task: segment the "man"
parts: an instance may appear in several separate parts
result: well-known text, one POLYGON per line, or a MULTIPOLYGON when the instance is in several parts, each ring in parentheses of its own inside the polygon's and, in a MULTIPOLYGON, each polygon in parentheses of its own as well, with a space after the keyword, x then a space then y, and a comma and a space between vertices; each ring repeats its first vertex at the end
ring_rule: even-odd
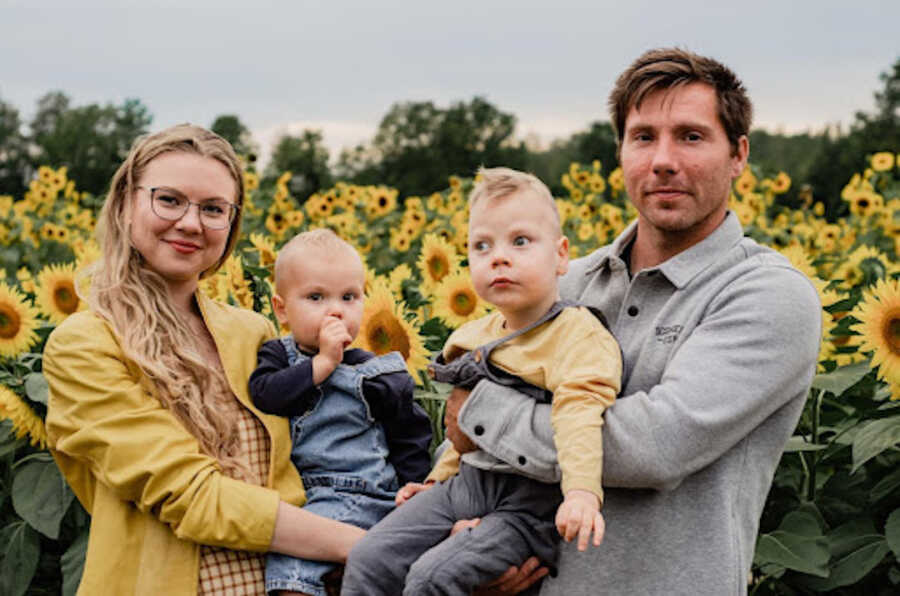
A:
MULTIPOLYGON (((558 571, 545 581, 540 594, 745 594, 761 512, 779 457, 796 424, 807 395, 819 347, 821 315, 817 295, 811 283, 778 254, 743 237, 741 225, 727 207, 731 183, 746 166, 752 107, 742 84, 728 68, 713 60, 678 49, 657 49, 640 56, 619 78, 609 100, 626 187, 639 216, 611 245, 573 263, 561 284, 562 296, 603 310, 624 354, 622 393, 606 414, 603 440, 606 534, 602 546, 579 553, 570 542, 563 547, 558 571)), ((477 448, 523 474, 558 482, 549 421, 549 407, 482 380, 470 394, 455 389, 448 406, 448 435, 460 452, 477 448)))

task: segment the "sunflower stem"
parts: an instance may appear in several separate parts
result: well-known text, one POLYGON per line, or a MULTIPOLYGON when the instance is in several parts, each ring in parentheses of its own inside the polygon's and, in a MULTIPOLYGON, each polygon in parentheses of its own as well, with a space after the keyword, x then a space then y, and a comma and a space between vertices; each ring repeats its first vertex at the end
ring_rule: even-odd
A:
MULTIPOLYGON (((813 402, 812 423, 812 431, 811 435, 813 444, 818 446, 819 442, 819 430, 821 406, 825 391, 824 389, 818 391, 813 402)), ((811 502, 815 501, 816 489, 816 469, 819 459, 818 452, 808 452, 811 461, 807 471, 808 482, 807 493, 807 499, 811 502)))

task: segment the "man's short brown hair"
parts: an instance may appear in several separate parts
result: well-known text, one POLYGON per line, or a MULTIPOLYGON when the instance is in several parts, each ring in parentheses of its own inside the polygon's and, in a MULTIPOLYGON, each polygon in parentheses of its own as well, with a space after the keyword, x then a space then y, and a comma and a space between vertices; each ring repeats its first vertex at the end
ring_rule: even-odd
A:
POLYGON ((716 90, 719 119, 725 130, 733 152, 737 152, 740 137, 748 134, 752 118, 752 105, 745 88, 733 71, 716 60, 677 48, 658 48, 646 52, 636 59, 618 78, 608 100, 608 105, 617 136, 617 153, 621 152, 626 117, 633 106, 639 108, 643 100, 652 92, 669 89, 695 82, 706 83, 716 90))

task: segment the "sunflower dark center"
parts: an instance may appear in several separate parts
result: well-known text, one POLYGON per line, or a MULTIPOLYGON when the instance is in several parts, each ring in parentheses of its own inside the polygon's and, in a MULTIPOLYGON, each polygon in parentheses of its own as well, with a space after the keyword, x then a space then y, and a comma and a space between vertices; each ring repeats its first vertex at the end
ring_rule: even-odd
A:
POLYGON ((432 277, 435 280, 440 280, 448 273, 449 265, 446 259, 443 255, 435 255, 428 260, 428 267, 432 277))
POLYGON ((17 311, 8 305, 2 304, 0 307, 0 338, 5 339, 10 339, 15 337, 18 333, 21 327, 21 320, 17 311))
POLYGON ((68 282, 64 282, 54 289, 53 296, 54 304, 59 310, 67 315, 76 311, 78 306, 79 300, 77 295, 74 290, 74 286, 68 282))
POLYGON ((475 310, 476 302, 467 290, 463 290, 455 293, 451 302, 451 308, 457 315, 464 316, 468 316, 475 310))
POLYGON ((404 329, 391 313, 383 312, 374 315, 368 334, 368 339, 373 352, 380 355, 393 351, 398 351, 403 355, 404 359, 408 359, 410 352, 410 342, 404 329))
POLYGON ((893 354, 896 355, 900 354, 900 313, 893 313, 886 323, 884 332, 886 343, 893 354))

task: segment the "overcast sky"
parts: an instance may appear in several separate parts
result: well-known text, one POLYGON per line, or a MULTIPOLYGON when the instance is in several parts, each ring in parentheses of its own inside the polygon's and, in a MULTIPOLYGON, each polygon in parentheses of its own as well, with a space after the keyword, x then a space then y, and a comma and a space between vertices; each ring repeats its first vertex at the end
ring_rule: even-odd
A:
POLYGON ((652 47, 676 45, 718 58, 736 71, 747 86, 756 108, 755 126, 790 132, 821 129, 827 123, 850 122, 855 109, 871 110, 879 76, 900 54, 900 1, 764 0, 743 3, 684 0, 679 2, 506 0, 277 2, 84 0, 68 2, 0 0, 0 98, 16 106, 26 121, 33 114, 36 98, 55 88, 67 93, 76 105, 139 98, 153 114, 153 130, 187 121, 209 126, 217 114, 237 113, 264 148, 285 129, 320 128, 333 151, 368 139, 394 101, 431 100, 442 106, 479 95, 518 117, 517 137, 536 133, 545 142, 585 128, 593 120, 606 119, 605 102, 615 76, 641 52, 652 47))

